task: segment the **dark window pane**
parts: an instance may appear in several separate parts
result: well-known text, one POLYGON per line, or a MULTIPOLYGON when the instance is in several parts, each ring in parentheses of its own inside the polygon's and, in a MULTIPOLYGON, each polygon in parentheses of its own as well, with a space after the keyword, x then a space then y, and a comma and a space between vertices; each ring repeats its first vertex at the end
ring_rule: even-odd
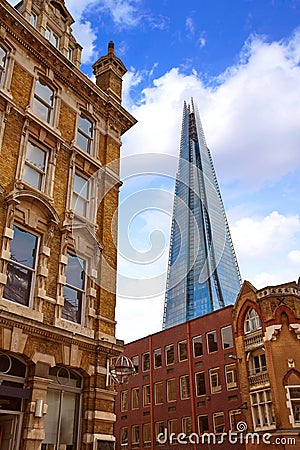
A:
POLYGON ((62 311, 62 317, 67 320, 75 322, 80 323, 81 319, 81 312, 82 296, 82 292, 76 290, 65 286, 64 289, 64 305, 62 311))
POLYGON ((3 295, 5 299, 10 300, 23 305, 28 306, 30 298, 30 290, 31 286, 32 272, 27 269, 23 268, 11 263, 8 263, 7 272, 7 282, 5 286, 3 295))
POLYGON ((15 226, 13 227, 14 233, 14 237, 11 243, 10 252, 11 250, 11 260, 18 262, 27 267, 33 268, 35 264, 35 251, 37 243, 37 237, 30 233, 22 230, 15 226))
POLYGON ((68 263, 66 269, 66 280, 67 284, 78 288, 82 290, 84 289, 84 260, 73 255, 69 254, 68 255, 68 263))

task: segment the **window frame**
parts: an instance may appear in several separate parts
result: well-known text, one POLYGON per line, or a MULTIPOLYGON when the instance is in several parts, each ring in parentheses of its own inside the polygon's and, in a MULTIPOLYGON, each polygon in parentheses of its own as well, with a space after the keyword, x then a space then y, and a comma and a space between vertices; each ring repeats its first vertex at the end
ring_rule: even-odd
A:
POLYGON ((91 203, 92 183, 91 178, 86 177, 79 172, 75 171, 74 175, 72 195, 72 203, 71 208, 74 213, 75 214, 85 219, 90 220, 91 216, 91 203), (83 187, 79 192, 75 191, 75 185, 76 177, 84 180, 83 187), (76 205, 79 199, 84 206, 82 214, 78 207, 76 210, 76 205), (86 197, 81 194, 86 185, 87 195, 86 197))
POLYGON ((153 350, 153 359, 154 369, 157 369, 162 367, 162 349, 160 348, 156 348, 158 349, 153 350))
POLYGON ((179 362, 185 361, 188 360, 188 342, 187 340, 183 340, 178 342, 178 358, 179 362), (186 349, 185 351, 181 351, 183 344, 185 345, 186 349))
POLYGON ((60 48, 60 37, 51 27, 47 25, 45 31, 45 36, 44 34, 45 39, 57 49, 59 50, 60 48), (56 43, 53 41, 56 40, 56 43))
POLYGON ((222 386, 220 383, 220 367, 210 368, 209 370, 210 388, 211 394, 216 394, 221 392, 222 390, 222 386), (213 381, 213 377, 216 376, 217 378, 217 382, 216 386, 213 386, 214 382, 213 381))
POLYGON ((225 373, 226 389, 229 390, 235 389, 238 387, 237 378, 237 371, 236 364, 234 363, 226 365, 225 366, 225 373), (228 375, 231 373, 233 373, 233 379, 234 381, 229 382, 228 379, 228 375))
POLYGON ((50 149, 36 141, 30 137, 29 138, 26 143, 25 156, 22 174, 22 181, 33 188, 45 193, 47 184, 47 180, 48 168, 50 156, 50 149), (41 169, 33 163, 27 160, 27 156, 28 148, 29 144, 34 147, 41 151, 45 153, 44 169, 41 169), (34 185, 24 178, 25 167, 29 167, 29 168, 37 173, 41 177, 40 188, 34 185))
MULTIPOLYGON (((14 237, 15 235, 15 228, 19 229, 22 232, 30 234, 36 238, 36 242, 34 250, 35 254, 34 259, 34 263, 32 268, 16 261, 11 258, 11 249, 13 238, 10 242, 10 258, 7 265, 6 274, 8 278, 9 264, 16 266, 22 269, 29 270, 31 274, 30 281, 30 285, 27 304, 24 304, 11 299, 5 298, 5 288, 4 286, 3 298, 6 300, 28 308, 33 308, 35 285, 36 287, 37 273, 38 264, 41 239, 40 234, 30 231, 25 227, 24 227, 17 222, 13 224, 14 237)), ((6 283, 5 287, 7 285, 7 281, 6 283)))
POLYGON ((33 97, 31 109, 34 115, 44 122, 50 124, 48 125, 53 125, 54 115, 54 111, 55 107, 57 90, 53 87, 51 83, 49 83, 42 78, 44 77, 38 77, 35 82, 33 94, 33 97), (37 89, 38 85, 44 86, 49 89, 52 93, 50 97, 51 102, 49 103, 42 97, 37 93, 37 89), (47 118, 42 117, 42 115, 38 114, 38 106, 41 105, 47 112, 47 118))
POLYGON ((146 384, 148 385, 143 385, 143 407, 149 407, 151 404, 151 389, 150 384, 146 384))
POLYGON ((203 435, 205 433, 209 432, 209 419, 208 414, 201 414, 197 416, 197 420, 198 430, 199 435, 203 435), (203 418, 201 417, 205 417, 207 422, 207 429, 205 430, 201 430, 200 427, 200 418, 203 418))
POLYGON ((201 396, 206 395, 206 386, 205 375, 205 371, 195 372, 195 385, 196 395, 197 397, 201 396), (200 388, 199 390, 198 388, 199 384, 197 381, 198 377, 203 374, 204 388, 204 393, 199 393, 200 388))
POLYGON ((191 395, 191 390, 190 379, 189 375, 184 375, 180 376, 180 396, 181 400, 183 400, 190 399, 191 395))
POLYGON ((289 409, 291 418, 292 420, 292 424, 293 428, 298 427, 300 426, 300 385, 287 385, 289 386, 285 386, 287 391, 287 396, 288 400, 287 404, 289 409), (293 397, 291 394, 292 390, 293 392, 294 390, 299 392, 299 393, 298 397, 293 397), (297 410, 295 414, 293 403, 297 403, 297 410), (299 413, 299 421, 297 418, 299 413))
POLYGON ((138 444, 139 444, 140 440, 140 426, 137 424, 133 424, 131 430, 131 442, 133 445, 138 444))
POLYGON ((123 412, 128 411, 128 390, 122 390, 120 394, 120 411, 123 412))
MULTIPOLYGON (((212 416, 213 424, 213 426, 214 434, 219 435, 217 434, 221 434, 225 432, 225 415, 223 411, 218 411, 220 412, 214 412, 212 416), (220 418, 218 417, 223 417, 223 427, 222 431, 217 431, 217 429, 216 418, 220 418)), ((220 426, 219 424, 218 426, 220 426)))
POLYGON ((75 258, 78 260, 82 260, 84 263, 81 273, 84 275, 83 285, 82 289, 67 282, 67 272, 66 275, 66 281, 64 285, 63 295, 64 299, 64 304, 62 307, 62 319, 72 323, 75 323, 79 325, 84 325, 85 319, 85 314, 84 314, 86 302, 87 292, 87 287, 88 277, 87 273, 88 267, 88 260, 83 258, 70 250, 68 250, 67 253, 68 262, 66 265, 65 270, 66 272, 68 267, 69 261, 69 257, 75 258), (74 321, 65 317, 63 317, 66 298, 65 297, 65 288, 72 290, 77 292, 77 294, 80 292, 82 296, 81 301, 80 312, 78 307, 78 312, 80 315, 80 320, 74 321))
POLYGON ((150 422, 147 422, 142 424, 143 431, 143 445, 150 446, 151 444, 151 426, 150 422))
POLYGON ((165 362, 166 366, 173 365, 175 362, 175 348, 174 344, 169 344, 165 346, 165 362), (169 362, 168 357, 168 355, 170 351, 172 352, 173 350, 173 357, 171 361, 172 362, 169 362))
POLYGON ((6 47, 2 45, 2 41, 0 44, 0 51, 3 50, 4 57, 2 59, 3 63, 3 67, 0 63, 0 87, 2 87, 4 86, 5 78, 7 70, 8 61, 9 55, 9 51, 6 47))
POLYGON ((88 116, 85 112, 81 112, 77 117, 76 141, 76 147, 78 148, 85 153, 94 156, 95 144, 95 121, 88 116), (84 129, 80 127, 80 119, 84 120, 90 124, 90 129, 91 131, 89 135, 84 129), (79 139, 78 138, 79 135, 84 139, 87 144, 85 148, 78 143, 79 139))
POLYGON ((167 379, 166 387, 167 389, 167 403, 176 402, 177 398, 176 385, 176 379, 174 378, 170 378, 172 379, 167 379), (171 387, 173 388, 171 391, 170 386, 172 384, 174 383, 174 386, 171 387), (172 392, 173 390, 174 395, 171 396, 172 392))
MULTIPOLYGON (((68 392, 76 396, 76 404, 74 410, 74 417, 78 420, 74 420, 73 445, 75 450, 79 449, 79 437, 81 425, 82 402, 83 388, 83 381, 82 376, 75 371, 63 366, 54 366, 53 370, 57 369, 57 373, 56 377, 57 381, 49 376, 50 382, 48 389, 48 393, 50 390, 54 391, 59 392, 60 396, 60 403, 59 407, 62 411, 62 406, 64 399, 64 393, 68 392), (70 374, 73 373, 80 381, 80 386, 72 386, 69 384, 64 384, 60 382, 63 378, 58 376, 59 370, 61 369, 66 370, 66 372, 70 374)), ((57 420, 61 422, 62 416, 60 411, 57 420)), ((59 443, 56 438, 55 446, 59 447, 58 446, 59 443)), ((46 445, 50 444, 42 442, 46 445)))
POLYGON ((262 329, 262 324, 260 316, 256 310, 252 306, 247 312, 244 322, 244 330, 245 334, 248 334, 262 329), (253 313, 254 315, 251 314, 253 313))
POLYGON ((192 338, 193 346, 193 354, 194 358, 197 358, 203 356, 203 340, 202 335, 197 335, 199 336, 195 336, 192 338), (201 344, 201 354, 196 354, 196 347, 197 343, 199 346, 199 343, 201 344), (197 339, 201 341, 201 342, 197 342, 196 341, 197 339))
POLYGON ((163 386, 163 381, 159 381, 154 383, 154 401, 155 405, 160 405, 164 403, 163 395, 164 391, 163 386))
POLYGON ((144 352, 142 355, 142 372, 146 372, 150 370, 150 352, 144 352), (146 357, 147 355, 147 359, 146 361, 146 357))
POLYGON ((136 387, 131 389, 131 409, 134 410, 139 409, 140 399, 139 391, 140 391, 139 387, 136 387), (136 393, 135 397, 134 398, 134 393, 136 393))
POLYGON ((234 339, 232 331, 232 325, 228 325, 226 326, 221 328, 221 334, 222 348, 225 349, 233 348, 234 346, 234 339), (231 334, 232 344, 227 346, 224 345, 224 333, 226 329, 230 329, 231 330, 231 334))
POLYGON ((206 335, 207 350, 208 354, 216 353, 219 349, 218 346, 217 331, 215 330, 214 330, 207 332, 206 335), (215 336, 215 340, 214 344, 216 345, 216 349, 214 350, 210 350, 209 336, 214 334, 215 336))
POLYGON ((275 429, 276 425, 272 396, 270 388, 265 388, 267 389, 262 389, 255 391, 250 392, 250 398, 252 419, 255 432, 256 431, 271 429, 275 429), (263 419, 263 415, 267 415, 267 425, 264 421, 260 420, 263 419), (256 400, 254 403, 254 396, 256 400), (260 398, 262 394, 263 398, 260 398), (269 395, 268 397, 267 392, 269 395))

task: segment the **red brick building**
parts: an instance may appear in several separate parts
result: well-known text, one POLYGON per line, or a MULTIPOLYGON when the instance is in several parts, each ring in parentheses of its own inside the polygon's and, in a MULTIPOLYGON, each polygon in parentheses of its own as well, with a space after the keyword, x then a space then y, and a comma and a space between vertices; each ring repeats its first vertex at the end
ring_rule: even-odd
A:
POLYGON ((245 416, 248 433, 255 433, 260 440, 259 445, 250 441, 246 448, 250 450, 260 449, 265 450, 269 448, 285 450, 300 448, 300 311, 300 285, 294 282, 257 289, 245 280, 233 311, 233 325, 235 337, 237 355, 239 359, 239 376, 240 390, 243 404, 247 406, 245 410, 245 416), (262 441, 264 435, 266 443, 262 441))
MULTIPOLYGON (((237 365, 234 342, 232 334, 232 305, 212 313, 143 338, 126 345, 124 354, 133 361, 137 373, 129 379, 128 383, 118 387, 116 406, 117 423, 115 428, 116 450, 146 448, 183 449, 184 437, 178 433, 184 433, 188 436, 193 432, 192 439, 184 443, 184 448, 188 450, 196 448, 197 439, 205 433, 214 433, 216 440, 222 439, 222 434, 235 430, 238 422, 243 419, 242 401, 238 390, 237 365), (166 432, 168 439, 163 439, 166 432), (175 439, 179 436, 179 442, 175 439)), ((200 447, 208 449, 220 448, 220 444, 213 444, 213 437, 209 436, 200 447), (207 439, 211 441, 208 446, 207 439)), ((232 448, 239 449, 244 448, 242 444, 231 445, 224 437, 226 449, 232 448)))

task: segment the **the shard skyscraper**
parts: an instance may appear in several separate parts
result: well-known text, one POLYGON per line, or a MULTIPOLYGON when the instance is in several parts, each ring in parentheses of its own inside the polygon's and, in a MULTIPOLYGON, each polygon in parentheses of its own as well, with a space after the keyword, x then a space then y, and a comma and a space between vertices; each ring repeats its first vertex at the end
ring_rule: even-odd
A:
POLYGON ((190 105, 184 104, 179 163, 176 180, 170 246, 163 328, 167 328, 203 315, 234 302, 240 290, 241 279, 221 196, 210 152, 206 143, 199 114, 195 105, 192 100, 190 105))

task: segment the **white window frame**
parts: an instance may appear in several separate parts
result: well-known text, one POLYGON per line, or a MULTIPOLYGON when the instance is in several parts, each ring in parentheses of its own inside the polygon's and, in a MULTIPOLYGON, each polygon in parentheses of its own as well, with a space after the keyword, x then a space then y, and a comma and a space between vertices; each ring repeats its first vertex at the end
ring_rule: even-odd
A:
POLYGON ((237 429, 237 423, 242 420, 242 413, 241 409, 236 409, 238 410, 230 410, 229 412, 230 430, 233 432, 239 431, 237 429), (239 420, 237 420, 237 417, 239 417, 239 420))
POLYGON ((94 154, 94 144, 95 126, 95 122, 88 117, 88 116, 83 113, 82 113, 78 116, 77 123, 76 145, 76 146, 84 152, 88 154, 93 156, 94 154), (86 131, 81 128, 80 127, 80 119, 84 120, 90 124, 90 133, 86 133, 86 131), (87 149, 86 149, 79 145, 78 140, 78 136, 80 135, 86 140, 87 144, 87 149))
POLYGON ((3 50, 4 56, 3 60, 3 65, 0 64, 0 87, 3 87, 6 73, 7 69, 8 59, 9 52, 8 49, 3 46, 1 42, 0 47, 0 49, 3 50))
POLYGON ((237 380, 237 373, 236 364, 225 365, 225 374, 226 386, 227 390, 230 390, 235 389, 238 387, 237 380), (232 376, 232 380, 234 381, 230 381, 230 376, 232 376))
POLYGON ((128 446, 128 427, 121 427, 120 430, 120 441, 121 447, 128 446))
POLYGON ((219 349, 218 343, 217 332, 216 330, 212 330, 206 333, 207 350, 208 354, 216 353, 219 349), (208 340, 209 335, 211 335, 214 334, 216 338, 216 343, 217 349, 215 350, 210 351, 209 344, 209 338, 208 340))
POLYGON ((81 173, 75 172, 74 176, 72 196, 72 209, 76 215, 78 215, 85 218, 89 220, 91 217, 91 210, 92 182, 90 178, 88 178, 84 177, 81 173), (83 186, 84 188, 86 184, 87 194, 87 196, 82 195, 82 188, 80 192, 75 192, 75 185, 76 177, 79 179, 83 180, 83 186), (76 210, 76 205, 79 199, 83 204, 84 206, 84 210, 82 214, 77 208, 76 210))
POLYGON ((132 425, 131 434, 131 443, 134 444, 139 444, 140 440, 140 426, 138 425, 132 425))
POLYGON ((198 431, 199 435, 201 435, 209 431, 209 419, 208 414, 201 414, 197 416, 198 431), (202 417, 206 417, 208 425, 208 426, 207 430, 200 430, 200 418, 202 417))
POLYGON ((38 78, 36 81, 34 89, 32 105, 31 109, 32 109, 33 114, 41 120, 51 125, 53 124, 55 103, 56 91, 56 90, 46 82, 44 82, 42 78, 38 78), (42 97, 37 93, 37 86, 39 85, 44 86, 49 89, 52 93, 52 99, 50 103, 42 97), (35 108, 35 105, 41 105, 48 111, 47 116, 46 120, 38 114, 37 108, 35 108))
MULTIPOLYGON (((84 261, 84 269, 83 267, 84 279, 83 288, 79 288, 76 286, 74 286, 67 282, 64 284, 64 288, 66 287, 73 290, 77 292, 81 292, 82 294, 81 306, 80 311, 80 321, 73 321, 70 319, 62 317, 63 320, 83 326, 85 322, 86 297, 87 295, 87 285, 88 275, 87 277, 88 269, 88 260, 79 256, 75 253, 71 251, 67 251, 67 256, 71 256, 81 260, 84 261)), ((66 271, 67 269, 68 263, 66 266, 66 271)))
POLYGON ((262 430, 273 429, 276 427, 271 393, 270 389, 265 389, 257 391, 253 392, 250 392, 250 396, 252 417, 254 429, 256 431, 262 430), (267 424, 263 421, 265 415, 267 418, 267 424), (257 423, 257 418, 259 419, 259 423, 257 423))
POLYGON ((175 348, 174 344, 170 344, 165 346, 165 360, 166 366, 173 365, 175 361, 175 348), (172 362, 168 362, 168 353, 172 348, 173 350, 173 360, 172 362))
POLYGON ((176 379, 174 378, 170 378, 172 379, 167 379, 167 403, 176 402, 177 398, 176 400, 177 395, 176 390, 176 379), (174 398, 170 398, 170 384, 173 383, 174 383, 174 398))
POLYGON ((148 385, 143 385, 143 407, 147 407, 151 405, 151 389, 150 384, 146 384, 148 385))
MULTIPOLYGON (((34 266, 35 267, 31 268, 20 262, 18 262, 10 258, 8 262, 15 266, 28 270, 32 273, 31 278, 30 290, 28 298, 28 304, 23 304, 9 299, 5 299, 7 300, 27 308, 33 308, 34 293, 36 284, 37 275, 37 271, 39 256, 39 252, 41 236, 32 230, 29 231, 28 229, 24 227, 19 225, 18 223, 14 223, 13 227, 17 228, 21 231, 32 235, 36 237, 35 256, 34 266)), ((4 295, 3 293, 3 298, 5 298, 4 295)), ((11 243, 14 240, 12 239, 11 243)))
POLYGON ((154 383, 154 395, 155 405, 158 405, 163 404, 163 382, 161 381, 159 382, 154 383), (157 398, 160 396, 157 394, 161 394, 161 400, 157 398))
POLYGON ((221 328, 222 347, 224 349, 233 348, 234 344, 234 340, 232 330, 232 326, 230 325, 226 326, 221 328), (226 330, 229 329, 231 330, 232 343, 233 344, 225 347, 224 344, 224 335, 223 337, 224 330, 226 330))
POLYGON ((150 353, 148 352, 146 352, 142 354, 142 372, 145 372, 150 370, 150 353), (146 355, 148 355, 148 359, 146 362, 146 355))
POLYGON ((288 402, 287 400, 287 405, 290 411, 290 415, 289 417, 291 425, 292 423, 293 428, 295 427, 299 427, 300 425, 300 385, 288 385, 290 386, 285 386, 287 391, 287 396, 288 402), (292 390, 296 390, 299 392, 299 396, 295 397, 291 396, 291 394, 292 390), (295 417, 294 407, 293 406, 293 402, 297 403, 297 416, 295 417))
POLYGON ((198 335, 198 336, 193 337, 192 341, 193 343, 193 354, 194 358, 198 358, 203 356, 203 339, 202 335, 198 335), (197 340, 201 340, 202 351, 201 355, 196 355, 195 352, 195 345, 197 340))
POLYGON ((218 366, 217 368, 213 368, 209 370, 210 385, 211 393, 214 394, 221 392, 222 388, 222 387, 220 383, 220 369, 218 366), (213 378, 216 377, 216 382, 213 382, 213 378), (213 386, 213 384, 216 384, 216 386, 213 386))
POLYGON ((195 375, 195 383, 196 395, 197 397, 200 396, 206 395, 206 386, 205 375, 205 371, 199 371, 201 372, 196 372, 195 375), (197 393, 199 392, 198 387, 198 383, 197 381, 198 375, 199 377, 201 373, 202 374, 204 375, 204 383, 205 391, 203 394, 197 393))
POLYGON ((188 359, 188 344, 187 340, 183 340, 183 341, 178 342, 178 358, 180 362, 183 361, 189 360, 188 359), (186 357, 182 357, 181 352, 181 345, 184 344, 185 344, 186 348, 186 357))
POLYGON ((55 48, 59 49, 60 47, 60 36, 56 33, 54 31, 51 27, 47 26, 45 32, 45 37, 55 48))
POLYGON ((131 393, 131 409, 134 410, 139 409, 140 402, 139 387, 134 387, 136 388, 132 388, 131 393), (134 399, 134 395, 135 395, 135 401, 134 399), (134 394, 135 392, 136 394, 134 394))
POLYGON ((123 412, 128 411, 128 390, 123 390, 121 391, 120 400, 121 404, 120 405, 120 411, 123 412))
POLYGON ((25 183, 38 190, 42 192, 45 192, 46 188, 46 182, 48 166, 49 158, 49 149, 41 145, 34 140, 30 139, 28 139, 26 146, 25 161, 24 159, 23 173, 22 178, 25 183), (31 162, 27 159, 28 147, 30 145, 45 153, 45 158, 44 169, 39 168, 38 166, 33 163, 35 162, 31 162), (29 168, 37 173, 41 178, 40 188, 33 185, 28 181, 24 179, 25 169, 25 167, 29 167, 29 168))
POLYGON ((224 432, 225 430, 225 415, 223 411, 219 411, 221 412, 217 412, 213 413, 213 425, 214 433, 216 434, 220 434, 224 432), (217 431, 216 426, 216 419, 219 417, 223 417, 223 423, 224 421, 223 430, 221 431, 217 431))
POLYGON ((190 379, 189 375, 184 375, 180 377, 180 396, 181 400, 183 400, 190 399, 191 395, 191 392, 190 379))
POLYGON ((151 426, 150 422, 146 423, 143 423, 142 428, 143 426, 143 444, 146 444, 146 446, 150 446, 151 442, 151 426), (146 437, 146 433, 147 431, 147 435, 146 437))
POLYGON ((245 334, 246 334, 260 330, 262 327, 260 316, 254 308, 250 308, 246 315, 244 323, 244 330, 245 334))
POLYGON ((160 348, 153 350, 153 359, 154 367, 155 369, 163 367, 162 366, 162 349, 160 348), (160 364, 158 364, 159 360, 160 357, 160 364))

